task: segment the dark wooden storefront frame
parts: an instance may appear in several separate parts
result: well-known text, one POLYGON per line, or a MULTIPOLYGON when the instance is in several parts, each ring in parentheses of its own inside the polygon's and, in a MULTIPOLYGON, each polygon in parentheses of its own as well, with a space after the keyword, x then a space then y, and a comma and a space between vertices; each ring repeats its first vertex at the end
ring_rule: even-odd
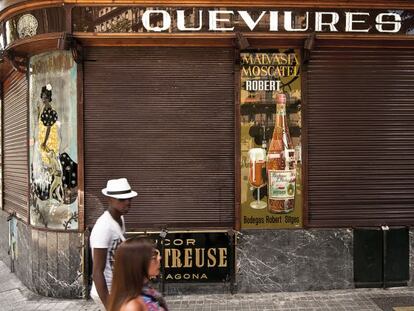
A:
MULTIPOLYGON (((160 34, 140 33, 128 34, 86 33, 72 32, 72 7, 77 6, 122 6, 193 7, 213 7, 215 3, 208 1, 119 1, 53 0, 29 1, 9 0, 0 5, 0 20, 5 20, 17 14, 35 9, 60 6, 64 6, 66 13, 66 27, 65 32, 43 34, 30 38, 16 41, 5 48, 27 58, 33 55, 57 49, 60 40, 66 40, 68 33, 83 47, 108 46, 139 46, 232 47, 237 58, 241 51, 238 46, 236 33, 202 33, 160 34)), ((414 48, 414 38, 407 36, 364 35, 336 34, 317 34, 315 38, 317 47, 372 48, 414 48)), ((323 0, 317 1, 313 0, 303 1, 294 4, 290 1, 282 1, 276 4, 269 0, 258 1, 253 4, 248 0, 240 1, 226 1, 219 4, 220 7, 236 7, 255 8, 276 6, 282 8, 286 7, 303 8, 385 8, 389 7, 405 9, 414 9, 414 3, 409 0, 397 1, 391 4, 387 1, 378 1, 374 3, 367 1, 343 1, 339 4, 335 1, 323 0)), ((267 49, 277 47, 295 48, 303 50, 304 43, 309 38, 310 34, 280 34, 251 32, 242 34, 250 44, 249 49, 267 49)), ((236 124, 234 141, 235 149, 235 200, 234 204, 235 214, 234 229, 240 230, 240 152, 240 67, 235 63, 235 70, 234 83, 235 87, 234 100, 235 124, 236 124)), ((84 232, 85 226, 83 219, 84 211, 84 154, 83 125, 83 98, 82 67, 78 66, 78 130, 79 188, 79 213, 80 217, 79 232, 84 232)), ((303 205, 304 221, 304 226, 309 228, 308 211, 308 194, 307 187, 308 173, 307 129, 306 125, 307 113, 306 109, 307 95, 304 91, 302 116, 304 125, 302 129, 303 155, 303 174, 304 201, 303 205)), ((9 62, 5 62, 0 71, 2 80, 13 69, 9 62)), ((306 70, 302 76, 302 89, 306 90, 306 70)))

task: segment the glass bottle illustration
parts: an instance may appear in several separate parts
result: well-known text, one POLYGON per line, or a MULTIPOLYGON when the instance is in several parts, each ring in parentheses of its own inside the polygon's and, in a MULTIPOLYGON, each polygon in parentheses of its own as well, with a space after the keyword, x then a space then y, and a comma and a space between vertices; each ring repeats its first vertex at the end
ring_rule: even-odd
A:
POLYGON ((296 174, 295 153, 289 131, 286 113, 286 95, 282 93, 276 94, 276 111, 274 132, 268 149, 267 160, 268 186, 268 211, 272 213, 288 213, 292 211, 294 207, 295 187, 296 174))

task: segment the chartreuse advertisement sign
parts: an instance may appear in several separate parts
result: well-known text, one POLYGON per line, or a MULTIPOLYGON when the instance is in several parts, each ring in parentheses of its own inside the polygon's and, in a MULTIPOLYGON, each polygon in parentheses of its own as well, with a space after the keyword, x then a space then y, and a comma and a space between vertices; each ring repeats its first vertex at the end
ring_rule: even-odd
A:
MULTIPOLYGON (((234 236, 231 231, 204 231, 195 232, 191 231, 185 232, 169 232, 164 235, 160 232, 149 232, 146 234, 149 238, 153 239, 161 255, 161 280, 167 283, 171 283, 182 282, 186 283, 197 282, 231 282, 234 276, 235 262, 234 257, 235 251, 234 240, 234 236)), ((142 236, 144 233, 128 233, 127 237, 142 236)))

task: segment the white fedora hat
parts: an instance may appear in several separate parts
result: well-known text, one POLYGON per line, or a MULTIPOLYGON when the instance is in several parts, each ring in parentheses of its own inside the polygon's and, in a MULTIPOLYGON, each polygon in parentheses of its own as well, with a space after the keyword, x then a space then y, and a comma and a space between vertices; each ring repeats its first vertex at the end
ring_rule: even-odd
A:
POLYGON ((106 196, 107 196, 119 199, 128 199, 137 196, 137 192, 133 191, 132 190, 126 178, 121 178, 117 179, 112 179, 107 181, 107 185, 106 188, 102 189, 102 193, 106 196))

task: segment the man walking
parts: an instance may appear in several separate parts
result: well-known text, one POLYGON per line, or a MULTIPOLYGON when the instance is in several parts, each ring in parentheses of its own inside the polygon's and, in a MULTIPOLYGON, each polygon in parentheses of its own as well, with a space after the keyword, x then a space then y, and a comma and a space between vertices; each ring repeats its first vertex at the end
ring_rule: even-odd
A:
POLYGON ((102 193, 108 198, 108 208, 98 219, 92 230, 90 238, 90 246, 92 250, 93 268, 92 276, 93 278, 93 283, 90 295, 93 300, 100 306, 101 310, 105 311, 112 282, 112 272, 115 250, 120 243, 125 240, 124 234, 125 230, 124 215, 128 212, 132 198, 138 195, 132 190, 126 178, 115 179, 108 180, 106 188, 102 189, 102 193))

